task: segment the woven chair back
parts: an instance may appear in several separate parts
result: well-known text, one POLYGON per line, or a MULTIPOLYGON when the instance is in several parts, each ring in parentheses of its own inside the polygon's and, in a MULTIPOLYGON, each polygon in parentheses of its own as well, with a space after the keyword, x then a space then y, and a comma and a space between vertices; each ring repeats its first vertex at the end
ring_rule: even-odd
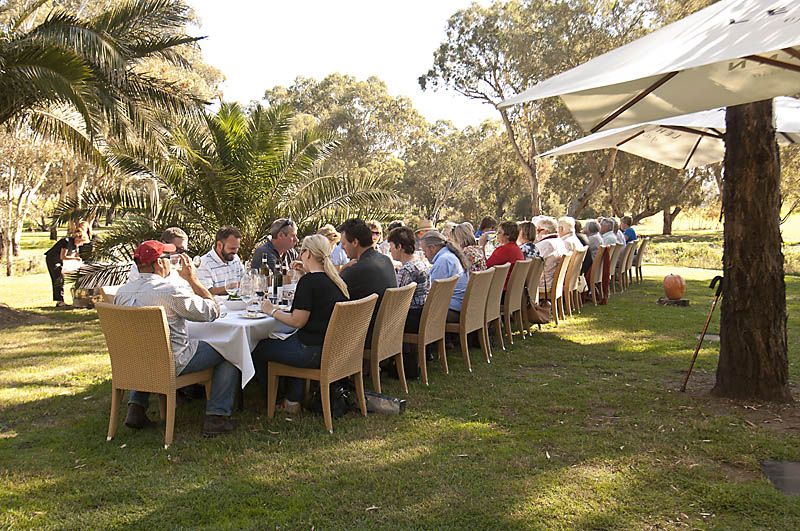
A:
POLYGON ((526 283, 526 287, 530 303, 532 304, 538 301, 539 287, 544 270, 544 259, 540 257, 532 258, 532 264, 529 271, 526 283))
POLYGON ((460 276, 454 276, 447 279, 439 279, 433 281, 425 303, 421 317, 419 329, 419 333, 426 344, 439 340, 444 338, 447 314, 454 290, 456 284, 460 276))
POLYGON ((526 260, 518 261, 514 263, 510 278, 507 287, 504 305, 505 312, 510 314, 521 309, 522 295, 532 262, 531 258, 526 260))
POLYGON ((584 247, 582 250, 574 251, 568 266, 564 289, 565 294, 577 289, 581 268, 586 254, 588 251, 588 247, 584 247))
POLYGON ((365 340, 378 295, 374 293, 364 298, 352 301, 336 303, 323 343, 320 369, 323 376, 329 381, 334 381, 361 371, 365 340))
POLYGON ((505 264, 492 267, 494 273, 487 298, 486 313, 485 319, 487 323, 500 318, 501 314, 501 302, 504 286, 511 264, 505 264))
POLYGON ((631 242, 627 243, 619 262, 619 271, 623 274, 627 272, 632 266, 633 255, 637 244, 635 240, 631 242))
POLYGON ((613 247, 609 265, 610 269, 610 274, 613 275, 617 272, 617 265, 626 245, 617 243, 613 247))
POLYGON ((105 338, 112 366, 112 379, 114 387, 118 389, 133 389, 145 392, 164 393, 175 386, 175 367, 169 339, 169 329, 164 310, 161 306, 147 307, 130 307, 98 302, 95 306, 97 310, 101 328, 105 338))
POLYGON ((566 277, 573 252, 568 252, 559 259, 560 261, 558 268, 554 273, 553 301, 561 297, 561 294, 563 294, 566 277))
POLYGON ((489 270, 471 273, 464 297, 460 315, 460 324, 463 330, 470 332, 484 327, 485 323, 485 310, 490 287, 495 271, 489 270))
POLYGON ((410 306, 417 284, 413 282, 403 287, 386 289, 376 319, 370 348, 372 356, 377 356, 378 360, 382 360, 402 352, 402 348, 404 328, 410 306))
POLYGON ((638 268, 641 267, 643 259, 644 254, 650 240, 650 238, 643 238, 639 246, 638 252, 635 257, 633 265, 638 268))
POLYGON ((609 249, 610 246, 602 245, 598 248, 590 270, 590 284, 594 285, 602 281, 603 264, 604 258, 609 249))

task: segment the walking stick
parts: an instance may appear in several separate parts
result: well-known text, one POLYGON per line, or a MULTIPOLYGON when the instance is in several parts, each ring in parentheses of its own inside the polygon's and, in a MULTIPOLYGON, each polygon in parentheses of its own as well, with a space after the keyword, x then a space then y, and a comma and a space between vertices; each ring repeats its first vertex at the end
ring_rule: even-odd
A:
POLYGON ((722 293, 723 277, 721 276, 714 276, 709 287, 713 289, 718 282, 719 284, 716 290, 715 297, 713 301, 704 327, 700 336, 690 365, 680 390, 682 392, 686 391, 687 384, 695 363, 713 314, 713 313, 722 293))

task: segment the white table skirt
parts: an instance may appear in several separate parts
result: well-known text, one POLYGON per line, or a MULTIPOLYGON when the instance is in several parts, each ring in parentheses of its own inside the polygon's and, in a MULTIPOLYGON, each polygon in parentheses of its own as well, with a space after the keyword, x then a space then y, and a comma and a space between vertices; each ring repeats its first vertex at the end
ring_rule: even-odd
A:
POLYGON ((265 339, 273 332, 288 333, 295 330, 271 317, 259 319, 249 319, 242 317, 243 311, 228 311, 226 316, 209 323, 199 322, 187 322, 187 330, 190 338, 205 341, 213 347, 227 360, 240 369, 242 376, 242 388, 256 375, 251 353, 261 339, 265 339))

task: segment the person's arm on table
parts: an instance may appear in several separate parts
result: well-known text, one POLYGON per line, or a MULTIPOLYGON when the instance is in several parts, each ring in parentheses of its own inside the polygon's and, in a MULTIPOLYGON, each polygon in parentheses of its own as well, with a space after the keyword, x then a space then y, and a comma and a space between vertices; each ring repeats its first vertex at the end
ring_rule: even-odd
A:
POLYGON ((280 322, 294 328, 303 328, 308 322, 310 315, 310 311, 306 310, 295 309, 291 312, 287 312, 280 310, 267 299, 262 302, 261 308, 263 312, 280 322))

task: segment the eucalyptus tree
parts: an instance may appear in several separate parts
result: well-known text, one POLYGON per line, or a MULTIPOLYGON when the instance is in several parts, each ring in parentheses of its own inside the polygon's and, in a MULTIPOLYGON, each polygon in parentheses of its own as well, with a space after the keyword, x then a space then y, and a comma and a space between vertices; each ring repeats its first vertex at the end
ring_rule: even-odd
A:
MULTIPOLYGON (((324 162, 338 146, 337 136, 317 127, 292 132, 294 114, 286 105, 266 108, 256 105, 247 111, 237 104, 225 104, 214 115, 206 115, 201 125, 190 121, 176 125, 168 134, 169 148, 157 158, 144 151, 129 147, 111 156, 114 165, 142 180, 142 186, 129 185, 110 192, 88 191, 79 199, 62 203, 56 212, 60 221, 101 215, 111 208, 123 215, 97 243, 97 258, 130 258, 135 245, 145 239, 156 238, 165 227, 178 225, 190 235, 190 251, 196 254, 205 253, 212 247, 216 230, 222 225, 236 225, 243 233, 240 254, 244 260, 250 257, 255 247, 266 238, 273 220, 290 215, 306 233, 325 223, 343 221, 348 215, 391 211, 397 199, 390 184, 378 177, 361 174, 332 174, 324 171, 324 162)), ((109 271, 104 266, 89 272, 109 271)))

